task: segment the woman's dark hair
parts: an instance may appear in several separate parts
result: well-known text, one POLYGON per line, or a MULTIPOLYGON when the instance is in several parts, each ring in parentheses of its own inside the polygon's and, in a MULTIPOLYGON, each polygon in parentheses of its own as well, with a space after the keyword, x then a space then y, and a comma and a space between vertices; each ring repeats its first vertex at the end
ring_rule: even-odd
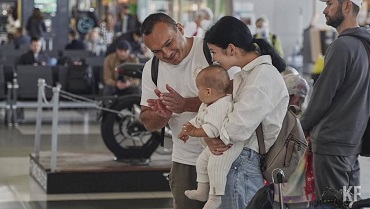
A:
POLYGON ((34 8, 31 16, 36 19, 39 20, 43 20, 43 17, 40 9, 38 8, 34 8))
POLYGON ((160 23, 158 22, 164 23, 171 27, 173 30, 177 31, 177 26, 175 21, 169 16, 163 13, 156 13, 149 15, 143 22, 141 26, 141 33, 144 35, 148 35, 152 32, 155 25, 155 24, 160 23))
POLYGON ((205 34, 204 41, 208 43, 213 44, 223 49, 226 49, 230 43, 242 49, 247 52, 259 51, 261 55, 270 55, 272 59, 272 64, 281 72, 285 70, 286 66, 285 62, 271 45, 263 39, 254 39, 247 25, 238 19, 234 17, 230 16, 224 16, 211 27, 205 34))

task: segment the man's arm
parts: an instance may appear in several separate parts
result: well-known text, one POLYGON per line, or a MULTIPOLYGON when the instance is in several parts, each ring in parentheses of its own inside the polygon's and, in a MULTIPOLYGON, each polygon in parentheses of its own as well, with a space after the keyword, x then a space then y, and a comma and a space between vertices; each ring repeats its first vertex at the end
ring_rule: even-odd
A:
POLYGON ((316 83, 313 89, 313 92, 311 96, 310 101, 300 120, 303 129, 306 133, 310 131, 322 118, 327 112, 331 105, 332 101, 336 94, 338 90, 344 81, 346 74, 346 66, 348 66, 350 60, 346 57, 349 57, 348 52, 348 48, 342 43, 337 44, 331 46, 325 56, 325 63, 324 68, 320 76, 320 78, 316 83))
POLYGON ((184 111, 182 112, 197 112, 201 103, 201 100, 200 102, 199 97, 193 97, 189 98, 185 98, 185 99, 184 111))

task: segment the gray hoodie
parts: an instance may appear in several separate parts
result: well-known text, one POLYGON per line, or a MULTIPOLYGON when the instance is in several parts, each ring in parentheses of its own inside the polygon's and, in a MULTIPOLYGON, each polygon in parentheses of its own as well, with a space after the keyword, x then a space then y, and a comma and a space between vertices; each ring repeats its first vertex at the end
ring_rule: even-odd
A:
POLYGON ((313 89, 313 93, 310 101, 301 119, 301 123, 304 131, 311 131, 313 153, 343 156, 355 155, 359 153, 361 148, 361 139, 366 127, 370 112, 370 89, 369 84, 370 80, 369 67, 369 58, 363 43, 357 38, 361 38, 370 44, 370 27, 363 27, 344 30, 339 36, 329 47, 325 55, 325 63, 323 71, 313 89))

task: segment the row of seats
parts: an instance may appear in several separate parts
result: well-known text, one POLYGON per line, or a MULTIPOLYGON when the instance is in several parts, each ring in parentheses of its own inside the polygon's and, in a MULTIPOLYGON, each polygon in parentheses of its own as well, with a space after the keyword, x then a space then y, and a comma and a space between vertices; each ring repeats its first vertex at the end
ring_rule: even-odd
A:
MULTIPOLYGON (((48 86, 56 86, 57 84, 61 84, 63 90, 69 90, 65 88, 70 85, 71 79, 67 79, 71 70, 77 70, 79 69, 62 66, 51 67, 45 66, 36 66, 28 65, 8 66, 0 65, 0 108, 5 108, 6 116, 5 120, 10 124, 17 123, 19 120, 17 116, 17 109, 22 108, 33 107, 33 108, 37 107, 38 86, 37 85, 39 78, 43 78, 48 86)), ((82 96, 88 97, 93 99, 101 96, 103 87, 102 82, 102 66, 93 66, 91 73, 93 74, 94 82, 94 91, 90 91, 88 95, 80 94, 82 96)), ((48 100, 52 98, 52 90, 46 87, 45 95, 48 100)), ((83 104, 77 105, 79 104, 69 105, 72 107, 89 107, 94 105, 83 104)), ((66 108, 68 105, 64 105, 66 108)))
MULTIPOLYGON (((49 55, 50 57, 59 58, 62 53, 63 57, 67 57, 72 59, 73 61, 83 59, 85 59, 87 63, 95 63, 99 62, 100 65, 103 65, 103 61, 104 57, 98 57, 85 50, 61 50, 57 51, 46 51, 45 53, 49 55)), ((0 44, 0 64, 16 64, 18 59, 21 55, 29 50, 28 48, 26 49, 18 49, 20 50, 12 49, 2 48, 0 44)))

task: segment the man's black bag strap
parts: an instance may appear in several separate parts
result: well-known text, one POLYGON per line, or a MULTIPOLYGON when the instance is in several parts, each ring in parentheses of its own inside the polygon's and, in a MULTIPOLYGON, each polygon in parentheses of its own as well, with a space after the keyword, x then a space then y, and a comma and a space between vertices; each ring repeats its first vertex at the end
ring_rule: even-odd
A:
MULTIPOLYGON (((157 87, 158 73, 159 60, 158 58, 154 56, 152 60, 151 69, 151 74, 152 80, 157 87)), ((206 59, 209 64, 209 65, 213 64, 212 57, 207 44, 206 42, 203 42, 203 52, 206 59)), ((161 146, 164 146, 164 141, 165 127, 163 127, 161 131, 161 146)))

